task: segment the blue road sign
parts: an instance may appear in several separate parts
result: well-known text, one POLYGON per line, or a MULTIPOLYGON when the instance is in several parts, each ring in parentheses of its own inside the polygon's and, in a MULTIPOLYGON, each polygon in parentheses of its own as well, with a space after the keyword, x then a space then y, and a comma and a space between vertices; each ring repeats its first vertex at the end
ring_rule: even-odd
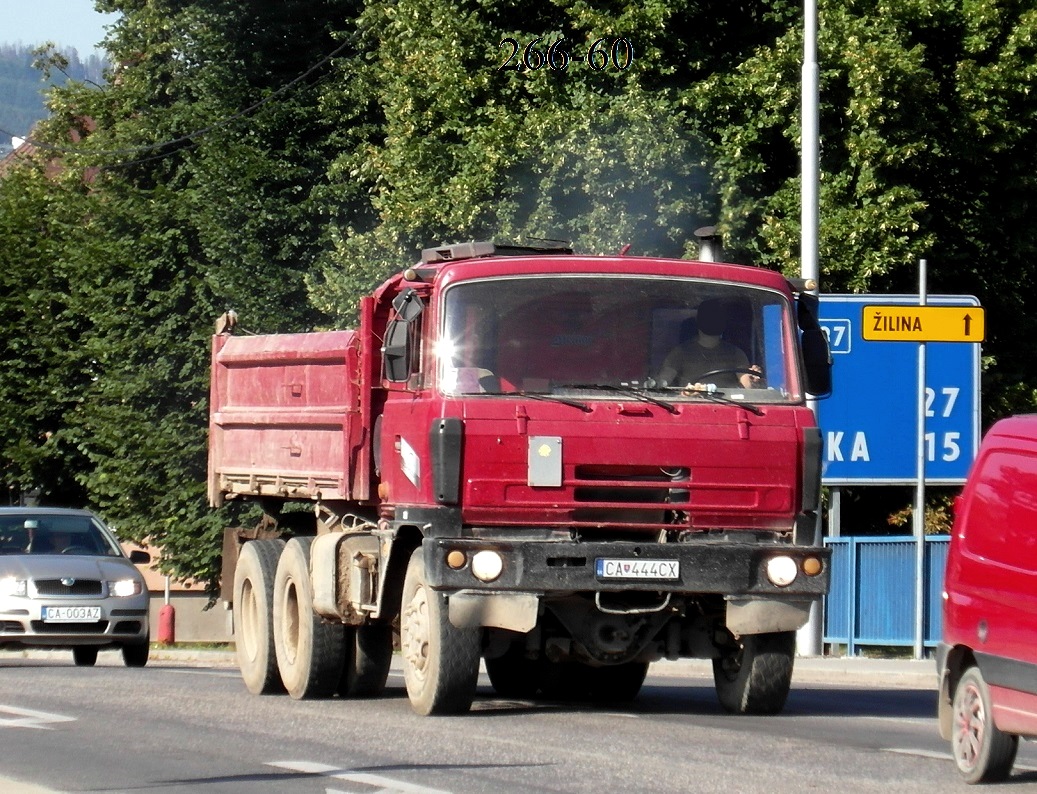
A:
MULTIPOLYGON (((818 402, 819 421, 824 443, 822 480, 825 485, 880 484, 912 484, 917 483, 918 343, 863 340, 861 322, 864 305, 918 305, 917 295, 847 295, 825 294, 820 296, 820 322, 828 336, 833 362, 833 396, 818 402)), ((933 485, 963 483, 979 446, 980 398, 979 388, 980 344, 962 342, 930 342, 926 343, 925 482, 933 485)), ((927 303, 934 306, 979 306, 975 296, 928 296, 927 303)))

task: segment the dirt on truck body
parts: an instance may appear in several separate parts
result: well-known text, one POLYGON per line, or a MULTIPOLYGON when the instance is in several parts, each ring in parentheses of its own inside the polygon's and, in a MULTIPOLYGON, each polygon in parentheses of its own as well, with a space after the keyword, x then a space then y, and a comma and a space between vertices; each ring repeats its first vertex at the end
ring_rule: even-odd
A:
POLYGON ((214 507, 228 500, 256 500, 267 516, 254 530, 228 530, 224 551, 224 597, 233 604, 237 653, 244 681, 254 694, 285 688, 294 697, 377 696, 385 685, 397 626, 408 697, 418 714, 463 713, 472 703, 481 658, 496 692, 507 697, 624 700, 636 697, 651 661, 687 657, 712 659, 718 700, 731 713, 776 713, 783 708, 791 680, 796 632, 828 587, 828 551, 814 544, 820 489, 821 436, 805 397, 828 392, 830 358, 816 318, 816 296, 776 272, 742 265, 628 256, 577 256, 566 250, 473 243, 425 250, 421 260, 361 300, 356 330, 238 337, 227 326, 213 337, 209 494, 214 507))

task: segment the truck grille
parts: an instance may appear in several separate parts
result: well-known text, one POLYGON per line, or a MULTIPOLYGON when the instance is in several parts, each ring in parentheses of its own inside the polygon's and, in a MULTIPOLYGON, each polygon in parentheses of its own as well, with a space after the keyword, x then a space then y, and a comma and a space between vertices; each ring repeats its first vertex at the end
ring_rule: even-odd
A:
POLYGON ((689 499, 690 478, 687 469, 664 470, 656 467, 609 466, 576 466, 573 498, 577 505, 573 511, 573 519, 580 523, 595 523, 680 526, 689 524, 689 516, 680 509, 689 499))

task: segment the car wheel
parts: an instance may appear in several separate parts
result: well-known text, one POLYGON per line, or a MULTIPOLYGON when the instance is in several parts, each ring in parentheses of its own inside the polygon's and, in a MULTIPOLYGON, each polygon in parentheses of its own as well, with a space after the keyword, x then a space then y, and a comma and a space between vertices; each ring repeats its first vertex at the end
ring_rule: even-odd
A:
POLYGON ((978 667, 970 667, 959 680, 953 699, 953 719, 951 741, 952 753, 959 771, 968 783, 992 782, 1004 780, 1010 774, 1018 748, 1018 737, 1003 732, 994 724, 989 689, 978 667))
POLYGON ((309 553, 313 537, 296 537, 287 542, 281 554, 274 581, 273 608, 273 634, 278 669, 286 690, 295 699, 327 697, 335 692, 342 674, 345 636, 342 624, 326 621, 313 610, 313 593, 309 570, 309 553))
POLYGON ((76 666, 93 666, 95 665, 99 649, 97 646, 74 646, 72 649, 74 662, 76 666))
POLYGON ((233 615, 236 655, 240 671, 247 688, 253 694, 267 694, 285 691, 278 671, 273 636, 273 588, 278 559, 286 541, 279 539, 265 539, 247 542, 241 550, 235 570, 233 597, 233 615))
POLYGON ((143 642, 123 645, 121 649, 122 656, 125 666, 139 668, 146 666, 149 658, 150 650, 150 642, 148 637, 143 642))
POLYGON ((767 633, 741 636, 736 647, 713 661, 714 679, 717 696, 723 708, 730 713, 765 715, 777 714, 783 709, 790 689, 793 667, 796 635, 794 631, 767 633))
POLYGON ((412 709, 420 715, 455 714, 468 711, 475 696, 479 669, 481 633, 479 629, 457 629, 448 620, 446 597, 427 585, 423 555, 420 547, 413 552, 409 561, 404 582, 400 621, 401 645, 405 683, 412 709))

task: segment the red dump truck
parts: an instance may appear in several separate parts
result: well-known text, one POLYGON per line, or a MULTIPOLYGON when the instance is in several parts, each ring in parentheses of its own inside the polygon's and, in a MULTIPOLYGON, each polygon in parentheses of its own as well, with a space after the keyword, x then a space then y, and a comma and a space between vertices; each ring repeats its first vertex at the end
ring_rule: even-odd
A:
POLYGON ((398 641, 409 700, 418 714, 458 713, 471 708, 481 661, 500 696, 618 701, 636 697, 651 661, 686 657, 712 659, 718 699, 730 713, 776 713, 784 707, 792 675, 796 630, 806 623, 811 605, 827 591, 829 554, 814 540, 820 494, 821 436, 805 396, 829 391, 830 360, 811 292, 774 271, 736 264, 628 256, 579 256, 566 249, 468 243, 431 249, 360 302, 356 330, 270 335, 235 335, 226 315, 212 343, 209 497, 213 507, 230 500, 254 500, 265 514, 256 527, 228 529, 224 543, 224 598, 232 604, 237 655, 245 684, 254 694, 286 689, 294 697, 379 695, 398 641), (674 363, 700 343, 733 356, 722 365, 674 363))

